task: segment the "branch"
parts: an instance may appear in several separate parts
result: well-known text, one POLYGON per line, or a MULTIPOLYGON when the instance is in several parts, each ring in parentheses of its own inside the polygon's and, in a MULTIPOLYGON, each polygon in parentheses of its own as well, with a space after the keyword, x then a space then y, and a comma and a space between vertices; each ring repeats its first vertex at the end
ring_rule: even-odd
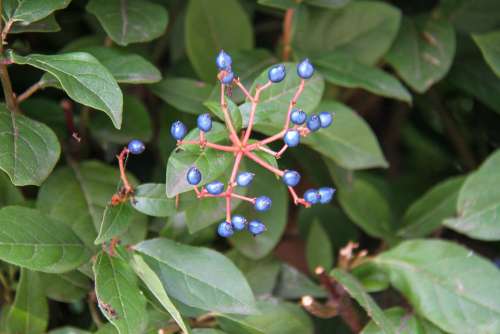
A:
POLYGON ((294 13, 294 9, 290 8, 286 10, 283 23, 283 33, 282 37, 283 47, 282 58, 284 61, 288 61, 290 56, 291 50, 291 36, 293 19, 294 13))
POLYGON ((17 97, 17 103, 21 103, 32 95, 39 90, 44 88, 43 83, 42 81, 39 81, 37 82, 31 86, 24 92, 17 97))

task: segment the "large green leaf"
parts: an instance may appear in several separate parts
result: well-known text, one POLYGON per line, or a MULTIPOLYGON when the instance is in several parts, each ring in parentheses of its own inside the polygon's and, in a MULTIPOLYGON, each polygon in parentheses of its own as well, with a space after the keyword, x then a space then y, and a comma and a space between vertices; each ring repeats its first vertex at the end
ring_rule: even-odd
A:
POLYGON ((49 334, 90 334, 92 333, 78 328, 67 326, 63 327, 60 327, 51 331, 47 333, 49 334))
POLYGON ((449 21, 442 19, 437 19, 431 16, 421 16, 414 19, 408 18, 403 19, 400 31, 390 51, 386 56, 387 61, 394 67, 402 78, 415 90, 420 93, 424 92, 435 83, 443 78, 449 70, 452 63, 455 52, 455 33, 453 27, 449 21))
POLYGON ((21 21, 16 21, 12 26, 9 32, 11 34, 17 34, 31 32, 57 32, 61 30, 61 28, 58 23, 53 13, 45 18, 35 22, 27 24, 21 21))
POLYGON ((0 173, 0 207, 10 205, 21 204, 24 200, 23 196, 20 190, 13 185, 7 175, 1 172, 0 173))
MULTIPOLYGON (((227 111, 229 112, 230 118, 236 132, 240 130, 242 126, 242 118, 241 113, 238 107, 231 99, 226 96, 225 99, 227 106, 227 111)), ((221 121, 225 122, 224 113, 220 105, 220 101, 218 98, 217 101, 213 100, 205 101, 204 105, 207 109, 218 117, 221 121)))
POLYGON ((164 6, 150 2, 146 0, 108 0, 104 1, 98 0, 91 0, 87 5, 87 11, 95 15, 106 32, 113 41, 120 45, 124 46, 133 43, 150 41, 160 36, 165 32, 168 21, 168 14, 164 6))
POLYGON ((186 50, 189 58, 196 72, 200 78, 207 82, 215 82, 216 78, 216 72, 215 59, 218 52, 222 49, 229 51, 245 49, 252 49, 254 38, 251 23, 247 15, 241 6, 238 1, 212 0, 193 0, 188 3, 185 25, 186 50))
POLYGON ((95 290, 99 306, 102 312, 105 316, 118 330, 119 334, 135 334, 140 333, 145 329, 147 324, 146 299, 138 287, 138 280, 134 273, 128 264, 119 254, 112 256, 105 252, 100 252, 97 256, 93 268, 95 279, 95 290))
POLYGON ((346 290, 352 298, 353 298, 364 308, 367 313, 384 334, 397 334, 395 327, 376 303, 364 289, 358 280, 353 276, 347 272, 341 269, 334 269, 331 273, 334 279, 338 281, 346 290))
POLYGON ((56 136, 52 130, 45 125, 14 112, 8 112, 4 104, 0 104, 0 168, 8 174, 13 184, 20 186, 27 185, 39 185, 48 177, 58 160, 60 153, 60 146, 56 136))
POLYGON ((480 33, 489 31, 497 27, 500 23, 500 3, 495 0, 441 0, 438 7, 437 7, 434 15, 447 19, 454 24, 456 28, 462 32, 468 32, 480 33))
POLYGON ((312 57, 327 54, 333 51, 343 51, 362 63, 373 64, 387 52, 398 32, 401 18, 401 13, 397 8, 383 2, 367 1, 352 1, 343 8, 335 10, 328 10, 306 6, 299 7, 294 17, 294 26, 293 46, 301 55, 312 57))
POLYGON ((395 78, 389 74, 378 68, 366 65, 355 60, 350 55, 337 52, 330 52, 328 55, 313 59, 315 64, 328 82, 339 86, 351 88, 361 88, 366 90, 375 94, 408 102, 412 100, 411 96, 404 86, 395 78))
POLYGON ((458 197, 460 189, 465 180, 465 177, 456 177, 440 183, 427 192, 408 208, 403 218, 403 225, 398 232, 399 235, 406 237, 423 237, 430 233, 441 225, 445 218, 449 218, 455 214, 458 197))
POLYGON ((132 222, 133 218, 133 211, 131 206, 129 202, 124 202, 117 205, 109 205, 105 208, 100 226, 98 235, 94 243, 97 245, 105 242, 124 233, 132 222))
POLYGON ((474 238, 485 240, 500 240, 500 227, 498 223, 498 216, 500 212, 500 189, 496 186, 500 180, 500 171, 498 168, 500 161, 500 150, 497 150, 485 161, 477 171, 469 175, 461 188, 456 206, 457 217, 445 220, 445 225, 450 228, 474 238))
POLYGON ((273 294, 282 298, 289 299, 298 299, 305 295, 321 298, 325 298, 327 294, 325 290, 314 282, 306 275, 295 268, 285 263, 282 263, 278 282, 273 294))
POLYGON ((203 105, 203 102, 208 98, 213 88, 212 86, 206 83, 188 78, 167 78, 156 84, 151 86, 152 92, 163 100, 177 109, 192 114, 200 114, 208 111, 206 109, 203 105))
POLYGON ((14 22, 19 21, 24 25, 38 21, 48 16, 55 11, 67 7, 71 0, 46 0, 42 1, 36 0, 4 0, 2 5, 2 17, 6 22, 9 21, 14 22))
POLYGON ((7 326, 11 333, 20 333, 41 334, 45 333, 48 325, 49 317, 49 313, 47 300, 44 294, 44 290, 38 273, 22 268, 19 283, 16 290, 16 297, 14 303, 11 307, 7 319, 7 326))
POLYGON ((84 298, 91 289, 91 283, 87 276, 76 270, 61 274, 55 274, 39 273, 43 288, 47 297, 54 300, 67 303, 76 302, 84 298))
MULTIPOLYGON (((384 309, 384 314, 398 331, 399 334, 442 334, 443 332, 427 321, 413 314, 408 314, 403 308, 395 307, 385 310, 384 309)), ((360 334, 383 334, 384 332, 379 329, 375 322, 370 321, 364 328, 360 334)))
POLYGON ((474 40, 479 47, 486 61, 490 66, 496 75, 500 77, 500 46, 499 48, 500 40, 500 31, 496 30, 496 31, 489 32, 484 34, 477 34, 472 36, 474 40))
POLYGON ((33 54, 25 56, 21 56, 14 53, 10 53, 10 57, 14 63, 21 64, 27 64, 45 71, 55 77, 62 88, 72 99, 80 103, 105 112, 111 119, 115 127, 119 129, 121 127, 123 99, 122 93, 116 81, 110 72, 93 56, 87 53, 79 52, 74 52, 56 55, 49 55, 33 54))
POLYGON ((330 270, 333 264, 333 251, 331 243, 327 233, 318 220, 312 222, 311 227, 308 234, 306 244, 306 256, 309 269, 312 274, 315 270, 319 265, 327 270, 330 270))
POLYGON ((448 241, 436 240, 413 240, 403 242, 398 246, 376 257, 373 261, 390 274, 391 282, 411 303, 418 313, 425 317, 446 332, 461 333, 475 333, 482 334, 500 332, 500 325, 498 321, 500 312, 500 272, 493 264, 463 247, 448 241))
POLYGON ((158 217, 167 217, 174 214, 176 212, 175 199, 169 198, 166 197, 164 184, 150 183, 146 183, 138 186, 135 190, 133 198, 131 202, 132 206, 137 210, 148 215, 158 217))
POLYGON ((255 308, 255 301, 251 290, 245 278, 232 262, 221 254, 210 249, 190 246, 178 243, 168 239, 154 239, 141 242, 134 247, 136 251, 140 252, 149 266, 156 272, 168 294, 172 297, 190 306, 216 312, 247 313, 253 312, 255 308))
POLYGON ((75 269, 89 259, 89 254, 84 245, 71 229, 66 225, 59 223, 43 214, 38 210, 17 206, 9 206, 0 209, 0 259, 13 264, 30 269, 52 273, 59 273, 75 269))

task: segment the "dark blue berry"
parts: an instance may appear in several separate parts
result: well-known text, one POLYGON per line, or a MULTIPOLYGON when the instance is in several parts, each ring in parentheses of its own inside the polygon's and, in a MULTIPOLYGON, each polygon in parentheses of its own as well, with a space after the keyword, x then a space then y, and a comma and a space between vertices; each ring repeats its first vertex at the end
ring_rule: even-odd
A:
POLYGON ((305 201, 311 204, 316 204, 320 200, 320 196, 319 192, 315 189, 309 189, 304 193, 304 197, 303 195, 305 201))
POLYGON ((219 225, 217 231, 219 235, 220 236, 226 238, 227 238, 233 235, 234 233, 231 223, 223 221, 219 225))
POLYGON ((206 113, 199 115, 197 119, 197 125, 200 130, 205 132, 209 132, 212 128, 212 120, 210 114, 206 113))
POLYGON ((223 84, 227 85, 231 84, 234 78, 234 74, 232 71, 228 71, 224 70, 219 74, 220 82, 223 84))
POLYGON ((173 138, 177 140, 182 140, 185 136, 187 132, 187 129, 185 125, 180 121, 175 121, 171 126, 171 127, 170 131, 173 138))
POLYGON ((200 182, 202 177, 201 173, 197 168, 193 166, 188 171, 186 175, 187 182, 192 185, 198 185, 200 182))
POLYGON ((332 124, 333 120, 333 116, 331 113, 324 111, 319 113, 319 116, 321 128, 326 128, 330 126, 332 124))
POLYGON ((332 199, 335 192, 335 189, 334 189, 330 187, 323 187, 319 189, 318 192, 320 196, 319 200, 321 204, 324 204, 329 203, 332 199))
POLYGON ((255 204, 254 206, 257 211, 266 211, 270 209, 272 202, 272 201, 269 197, 265 196, 261 196, 256 198, 255 204))
POLYGON ((218 181, 214 181, 205 185, 205 187, 208 193, 213 195, 217 195, 223 192, 224 188, 224 184, 222 182, 218 181))
POLYGON ((231 68, 232 60, 230 56, 223 50, 221 50, 217 56, 216 59, 216 64, 220 71, 221 70, 230 70, 231 68))
POLYGON ((288 186, 295 187, 299 182, 301 177, 299 173, 296 171, 291 170, 287 170, 283 175, 282 179, 284 183, 288 186))
POLYGON ((310 63, 309 59, 306 58, 297 65, 297 72, 298 76, 304 79, 308 79, 312 77, 314 73, 314 68, 312 64, 310 63))
POLYGON ((300 133, 296 130, 288 130, 285 134, 283 139, 286 145, 290 146, 288 147, 293 147, 297 146, 300 142, 300 133))
POLYGON ((249 221, 248 228, 249 232, 253 235, 255 236, 260 234, 266 231, 266 226, 258 220, 254 220, 250 222, 249 221))
POLYGON ((145 150, 145 146, 143 142, 139 140, 135 139, 132 139, 128 144, 128 149, 130 153, 136 155, 140 154, 145 150))
POLYGON ((310 115, 307 121, 307 128, 312 132, 314 132, 321 128, 321 122, 319 116, 313 114, 311 115, 310 115))
POLYGON ((286 75, 286 69, 284 65, 283 64, 279 64, 274 66, 270 68, 268 72, 268 79, 274 83, 278 83, 282 81, 285 77, 286 75))
POLYGON ((239 173, 236 179, 237 184, 240 186, 245 187, 251 184, 255 175, 254 173, 248 172, 243 172, 239 173))
POLYGON ((231 223, 234 230, 239 231, 245 229, 247 221, 246 220, 243 216, 239 215, 234 215, 232 218, 231 223))
POLYGON ((299 125, 303 124, 306 120, 307 116, 305 112, 301 109, 294 109, 291 114, 290 118, 292 122, 293 123, 299 125))

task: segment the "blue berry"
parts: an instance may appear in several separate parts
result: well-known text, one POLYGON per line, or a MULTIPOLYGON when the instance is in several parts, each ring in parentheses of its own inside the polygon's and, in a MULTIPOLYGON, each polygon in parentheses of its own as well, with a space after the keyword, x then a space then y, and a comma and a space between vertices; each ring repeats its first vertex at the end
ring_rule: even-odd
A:
POLYGON ((269 197, 265 196, 261 196, 256 198, 255 204, 254 206, 257 211, 266 211, 270 209, 272 202, 272 201, 269 197))
POLYGON ((200 130, 205 132, 209 132, 212 128, 212 120, 210 114, 206 113, 199 115, 197 119, 197 125, 200 130))
POLYGON ((214 181, 205 185, 205 187, 208 193, 213 195, 217 195, 223 192, 224 188, 224 184, 222 182, 218 181, 214 181))
POLYGON ((249 232, 253 235, 255 236, 260 234, 266 231, 266 226, 258 220, 254 220, 250 222, 249 221, 248 228, 249 232))
POLYGON ((230 56, 223 50, 221 50, 217 56, 216 59, 216 64, 220 71, 221 70, 230 70, 231 68, 232 60, 230 56))
POLYGON ((234 215, 232 218, 231 223, 234 230, 239 231, 245 229, 247 221, 246 220, 243 216, 239 215, 234 215))
POLYGON ((307 116, 305 112, 301 109, 294 109, 291 114, 290 118, 292 122, 293 123, 299 125, 303 124, 306 120, 307 116))
POLYGON ((182 122, 178 121, 175 121, 171 126, 171 127, 170 131, 173 138, 177 140, 182 140, 185 136, 187 132, 187 128, 186 127, 182 122))
POLYGON ((188 171, 186 175, 187 182, 192 185, 198 185, 200 182, 202 177, 201 173, 197 168, 193 166, 188 171))
POLYGON ((309 189, 304 193, 304 197, 303 195, 305 201, 311 204, 317 204, 320 199, 320 193, 315 189, 309 189))
POLYGON ((278 83, 282 81, 285 78, 286 74, 286 69, 284 65, 283 64, 279 64, 274 66, 269 69, 268 73, 268 77, 270 81, 274 83, 278 83))
POLYGON ((308 79, 312 77, 314 73, 314 68, 312 64, 310 63, 309 59, 306 58, 297 65, 297 75, 303 79, 308 79))
POLYGON ((139 140, 135 139, 132 139, 128 144, 128 149, 130 153, 136 155, 140 154, 145 150, 145 146, 143 142, 139 140))
POLYGON ((283 138, 286 145, 290 146, 288 147, 293 147, 297 146, 300 142, 300 135, 298 131, 296 130, 288 130, 285 134, 284 138, 283 138))
POLYGON ((219 235, 220 236, 226 238, 227 238, 233 235, 234 233, 231 223, 223 221, 219 225, 217 231, 219 235))
POLYGON ((299 173, 296 171, 290 170, 286 170, 282 178, 283 182, 288 186, 295 187, 299 182, 301 177, 299 173))
POLYGON ((324 111, 319 113, 320 124, 321 128, 326 128, 330 126, 332 124, 333 120, 333 116, 331 113, 324 111))
POLYGON ((321 124, 320 117, 314 114, 310 115, 307 121, 307 128, 312 132, 314 132, 321 128, 321 124))
POLYGON ((330 187, 323 187, 319 189, 318 192, 320 196, 319 200, 321 204, 324 204, 329 203, 332 199, 335 192, 335 189, 334 189, 330 187))
POLYGON ((219 77, 221 83, 227 85, 231 84, 234 78, 234 74, 232 71, 228 71, 224 70, 220 72, 219 77))
POLYGON ((245 187, 251 184, 255 175, 254 173, 248 172, 243 172, 239 173, 236 179, 237 184, 240 186, 245 187))

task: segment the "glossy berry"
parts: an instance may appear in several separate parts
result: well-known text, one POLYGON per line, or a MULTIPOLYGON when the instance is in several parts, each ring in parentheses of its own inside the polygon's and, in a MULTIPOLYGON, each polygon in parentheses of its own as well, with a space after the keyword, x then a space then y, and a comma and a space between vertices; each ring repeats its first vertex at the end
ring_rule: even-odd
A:
POLYGON ((227 238, 233 235, 234 233, 233 227, 232 227, 231 223, 223 221, 219 225, 217 231, 219 235, 220 236, 226 238, 227 238))
POLYGON ((298 131, 296 130, 288 130, 285 134, 283 139, 286 145, 290 146, 288 147, 293 147, 297 146, 300 142, 300 135, 298 131))
POLYGON ((325 204, 330 202, 332 199, 335 192, 335 189, 334 189, 330 187, 323 187, 319 189, 318 192, 320 196, 319 201, 321 204, 325 204))
POLYGON ((314 73, 314 68, 312 64, 310 63, 309 59, 306 58, 297 65, 297 75, 303 79, 308 79, 312 77, 314 73))
POLYGON ((311 204, 317 204, 320 199, 320 193, 315 189, 309 189, 304 193, 304 197, 303 195, 305 201, 311 204))
POLYGON ((212 120, 210 114, 206 113, 199 115, 197 119, 197 125, 200 130, 205 132, 209 132, 212 128, 212 120))
POLYGON ((246 220, 243 216, 239 215, 234 215, 232 218, 231 223, 234 230, 239 231, 244 230, 246 226, 247 221, 246 220))
POLYGON ((257 211, 266 211, 270 209, 272 202, 272 201, 269 197, 265 196, 261 196, 256 198, 255 204, 254 206, 257 211))
POLYGON ((283 64, 279 64, 274 66, 269 69, 268 73, 268 77, 270 81, 274 83, 278 83, 282 81, 285 78, 286 74, 286 70, 284 65, 283 64))
POLYGON ((193 166, 188 171, 186 175, 187 182, 192 185, 198 185, 200 182, 202 177, 201 173, 197 168, 193 166))
POLYGON ((214 181, 205 185, 205 188, 209 194, 216 195, 218 195, 222 193, 224 189, 224 185, 222 182, 218 181, 214 181))
POLYGON ((185 125, 180 121, 175 121, 171 126, 171 127, 170 131, 173 138, 177 140, 182 140, 185 136, 187 132, 187 129, 185 125))
POLYGON ((221 83, 227 85, 231 84, 234 78, 234 74, 233 72, 224 70, 225 71, 220 72, 219 78, 221 83))
POLYGON ((314 114, 310 115, 307 121, 307 128, 312 132, 314 132, 321 128, 321 124, 320 117, 314 114))
POLYGON ((132 139, 128 144, 128 149, 130 153, 136 155, 140 154, 145 150, 145 146, 143 142, 139 140, 135 139, 132 139))
POLYGON ((326 128, 330 126, 332 124, 333 120, 333 116, 331 113, 324 111, 319 113, 320 124, 321 128, 326 128))
POLYGON ((288 186, 295 187, 299 182, 301 177, 299 173, 296 171, 290 170, 286 170, 282 178, 283 182, 288 186))
POLYGON ((258 220, 254 220, 250 222, 249 221, 248 228, 249 232, 253 235, 255 236, 260 234, 266 231, 266 226, 258 220))
POLYGON ((291 114, 290 118, 292 122, 293 123, 299 125, 303 124, 306 120, 307 116, 305 112, 301 109, 294 109, 291 114))
POLYGON ((220 71, 221 70, 230 70, 231 68, 232 61, 231 57, 227 53, 222 50, 221 50, 217 56, 216 59, 216 64, 220 71))
POLYGON ((245 187, 251 184, 255 175, 254 173, 248 172, 243 172, 239 173, 236 179, 237 184, 240 186, 245 187))

